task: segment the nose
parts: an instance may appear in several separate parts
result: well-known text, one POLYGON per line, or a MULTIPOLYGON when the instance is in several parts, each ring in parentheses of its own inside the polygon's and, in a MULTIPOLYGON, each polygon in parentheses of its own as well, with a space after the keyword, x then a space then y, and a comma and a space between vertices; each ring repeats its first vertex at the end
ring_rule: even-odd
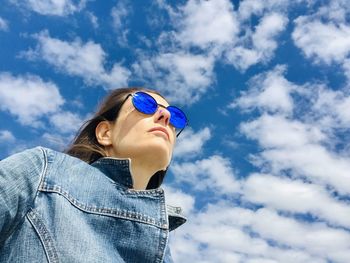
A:
POLYGON ((159 106, 159 107, 156 114, 153 116, 155 116, 156 122, 161 123, 165 126, 168 126, 170 121, 170 113, 165 107, 159 106))

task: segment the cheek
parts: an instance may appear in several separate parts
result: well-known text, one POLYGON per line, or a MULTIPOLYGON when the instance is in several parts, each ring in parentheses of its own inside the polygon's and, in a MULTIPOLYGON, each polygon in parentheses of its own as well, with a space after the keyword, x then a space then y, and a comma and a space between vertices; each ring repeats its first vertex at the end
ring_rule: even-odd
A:
POLYGON ((172 142, 173 148, 175 145, 177 140, 176 133, 177 135, 176 130, 174 127, 173 132, 173 138, 172 142))
POLYGON ((146 125, 143 124, 142 121, 139 121, 131 122, 126 121, 122 123, 119 123, 119 127, 116 131, 114 135, 115 146, 118 147, 118 146, 129 147, 137 146, 139 143, 143 142, 143 143, 147 140, 146 125))
POLYGON ((136 137, 137 139, 137 130, 135 130, 135 127, 122 126, 114 135, 114 140, 116 143, 117 144, 124 143, 128 144, 135 143, 137 142, 136 137))
POLYGON ((176 136, 174 133, 173 139, 171 145, 173 150, 174 146, 175 148, 176 140, 176 136))
POLYGON ((169 143, 170 147, 169 145, 169 150, 170 158, 173 154, 173 153, 176 141, 176 135, 173 140, 171 140, 173 141, 169 143))
POLYGON ((126 112, 123 112, 123 116, 116 121, 113 131, 114 135, 114 138, 117 139, 121 140, 126 137, 128 137, 133 134, 137 132, 138 128, 138 122, 139 120, 133 116, 133 112, 126 114, 127 110, 126 112))

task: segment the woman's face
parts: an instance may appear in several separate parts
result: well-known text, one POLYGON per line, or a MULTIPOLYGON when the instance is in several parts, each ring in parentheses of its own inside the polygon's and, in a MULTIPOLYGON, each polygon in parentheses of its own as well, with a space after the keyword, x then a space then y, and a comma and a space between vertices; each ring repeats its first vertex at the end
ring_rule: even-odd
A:
MULTIPOLYGON (((175 128, 169 124, 170 114, 164 107, 158 107, 157 111, 152 115, 147 115, 140 112, 132 105, 132 97, 130 96, 123 105, 116 120, 111 129, 111 139, 112 146, 110 154, 115 157, 126 158, 140 158, 143 160, 155 163, 159 166, 159 170, 163 170, 169 165, 171 158, 176 137, 175 128)), ((160 96, 152 93, 146 92, 152 96, 157 102, 157 103, 165 106, 169 106, 168 102, 160 96)))

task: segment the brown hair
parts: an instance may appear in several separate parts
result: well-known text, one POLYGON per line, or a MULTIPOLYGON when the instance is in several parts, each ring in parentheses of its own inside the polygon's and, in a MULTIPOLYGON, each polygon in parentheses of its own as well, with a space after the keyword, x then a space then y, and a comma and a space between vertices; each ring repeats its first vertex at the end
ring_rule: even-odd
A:
MULTIPOLYGON (((76 157, 90 164, 102 157, 107 157, 104 147, 98 143, 95 132, 97 126, 102 120, 114 121, 118 118, 119 112, 128 95, 136 91, 145 91, 157 94, 158 96, 163 96, 156 91, 138 87, 133 87, 129 88, 115 89, 108 94, 99 106, 98 109, 91 119, 87 120, 78 131, 76 136, 73 141, 64 152, 74 157, 76 157)), ((153 189, 160 186, 164 178, 166 171, 157 171, 151 178, 147 186, 147 189, 153 189)))

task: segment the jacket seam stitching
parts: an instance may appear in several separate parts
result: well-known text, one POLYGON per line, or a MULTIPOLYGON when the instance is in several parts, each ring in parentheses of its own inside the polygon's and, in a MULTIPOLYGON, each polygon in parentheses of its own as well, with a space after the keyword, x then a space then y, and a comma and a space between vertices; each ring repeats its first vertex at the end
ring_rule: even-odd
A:
MULTIPOLYGON (((169 229, 162 229, 161 231, 162 233, 160 238, 160 242, 159 249, 158 258, 156 262, 158 262, 160 263, 164 261, 165 254, 169 236, 169 229)), ((161 211, 162 218, 165 218, 166 222, 166 223, 169 227, 170 228, 169 220, 167 211, 166 206, 164 199, 163 198, 161 205, 161 211)))
MULTIPOLYGON (((45 172, 46 168, 46 164, 45 159, 46 161, 46 156, 43 148, 41 147, 39 147, 40 150, 44 157, 44 166, 41 172, 39 177, 41 177, 37 188, 36 189, 36 193, 34 197, 31 202, 29 202, 27 203, 32 205, 27 206, 30 208, 24 214, 21 218, 20 222, 16 225, 13 228, 13 229, 8 232, 8 237, 4 239, 4 243, 5 242, 7 238, 13 234, 18 228, 20 228, 24 221, 24 219, 30 210, 31 209, 30 206, 32 206, 33 208, 37 196, 39 191, 43 176, 43 175, 45 172)), ((1 238, 0 240, 1 241, 1 238)), ((1 242, 0 243, 1 245, 1 242)))
POLYGON ((40 175, 40 180, 37 190, 36 195, 33 202, 34 203, 36 198, 38 195, 42 185, 44 184, 44 179, 47 172, 48 162, 47 154, 45 149, 41 148, 40 149, 42 152, 44 159, 44 166, 42 171, 40 175))
POLYGON ((35 211, 31 209, 27 214, 27 218, 35 230, 39 237, 41 241, 47 258, 49 263, 58 263, 59 261, 57 252, 50 234, 45 225, 40 219, 36 212, 35 211))
POLYGON ((71 196, 68 192, 64 191, 61 187, 57 186, 49 187, 47 185, 43 184, 40 189, 40 190, 59 194, 68 200, 72 205, 85 212, 95 214, 108 216, 125 219, 130 219, 134 221, 146 224, 155 226, 162 229, 168 229, 167 225, 165 226, 161 223, 156 223, 155 219, 146 215, 140 213, 124 210, 109 208, 102 207, 102 208, 88 206, 80 202, 76 199, 71 196))

